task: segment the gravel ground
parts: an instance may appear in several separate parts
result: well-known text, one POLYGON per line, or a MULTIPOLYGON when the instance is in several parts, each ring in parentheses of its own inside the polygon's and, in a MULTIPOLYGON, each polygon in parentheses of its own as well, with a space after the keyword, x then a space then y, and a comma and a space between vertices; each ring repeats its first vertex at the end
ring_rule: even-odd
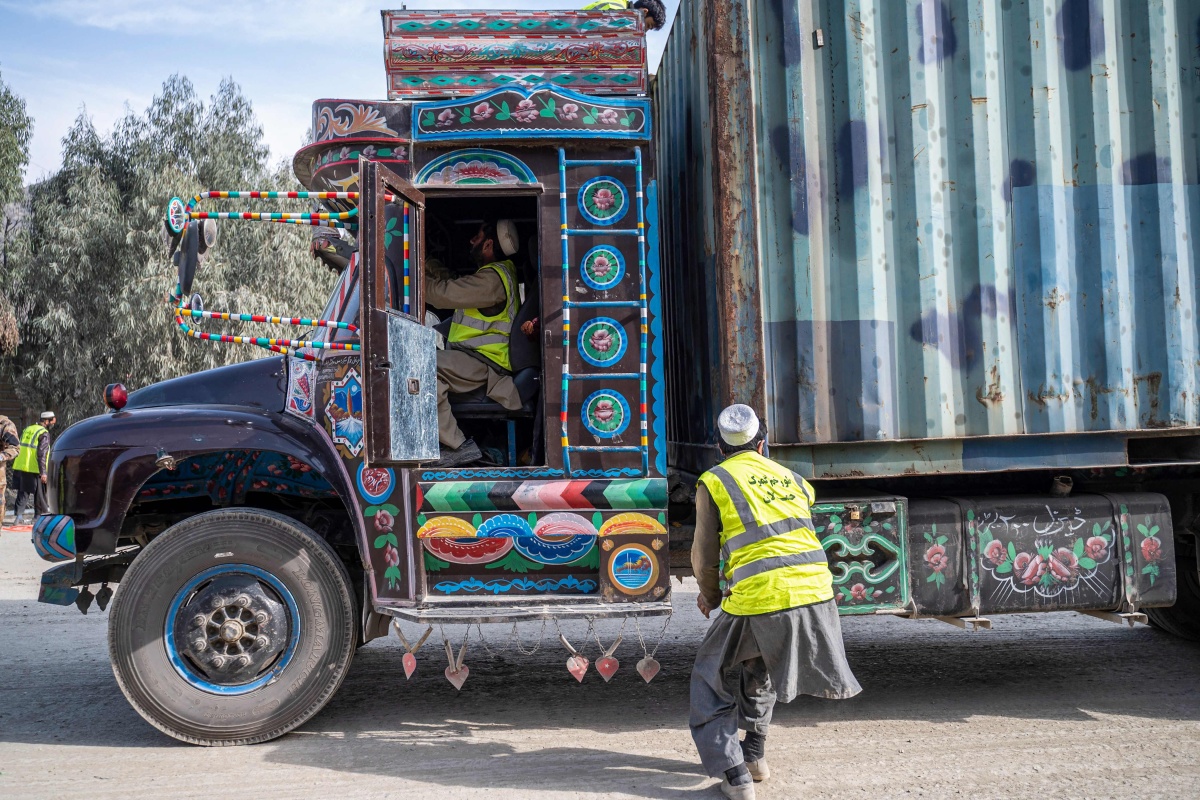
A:
MULTIPOLYGON (((631 625, 618 652, 622 668, 608 685, 592 670, 580 686, 569 676, 551 624, 534 656, 521 656, 495 627, 484 628, 494 655, 475 642, 465 658, 472 674, 460 693, 445 681, 439 636, 422 648, 416 675, 405 681, 396 638, 373 642, 359 652, 349 677, 329 706, 303 728, 275 742, 250 747, 209 749, 180 745, 145 724, 121 696, 107 660, 105 614, 39 605, 35 599, 40 563, 24 534, 4 533, 0 543, 0 797, 168 798, 237 795, 276 798, 719 798, 719 793, 700 770, 686 726, 688 677, 694 650, 707 624, 694 607, 695 583, 675 584, 676 615, 658 652, 663 672, 646 686, 632 669, 641 654, 631 625)), ((936 621, 844 619, 848 656, 865 692, 854 700, 835 702, 804 698, 777 709, 768 749, 774 777, 758 791, 759 798, 1024 797, 1198 797, 1200 788, 1200 648, 1145 627, 1130 629, 1070 613, 997 618, 994 630, 970 634, 936 621)), ((536 642, 538 626, 522 626, 523 646, 536 642)), ((605 622, 599 628, 607 644, 620 624, 605 622)), ((567 635, 578 643, 583 629, 572 626, 567 635)), ((459 642, 461 626, 446 631, 459 642)))

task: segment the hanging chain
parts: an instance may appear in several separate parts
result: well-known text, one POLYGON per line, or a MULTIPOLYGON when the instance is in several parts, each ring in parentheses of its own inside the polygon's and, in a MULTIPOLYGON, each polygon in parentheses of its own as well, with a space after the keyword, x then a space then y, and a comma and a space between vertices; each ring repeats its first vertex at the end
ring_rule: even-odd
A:
POLYGON ((546 627, 546 619, 543 617, 541 628, 537 638, 536 643, 531 649, 527 649, 523 646, 518 634, 517 625, 514 621, 513 632, 512 636, 515 642, 515 647, 518 653, 525 656, 532 656, 539 650, 543 642, 544 634, 546 627))
MULTIPOLYGON (((615 643, 619 643, 623 638, 623 636, 629 617, 623 617, 621 627, 617 635, 614 640, 615 643)), ((605 647, 602 641, 600 640, 598 632, 593 629, 594 635, 601 654, 607 654, 609 649, 605 647)))
MULTIPOLYGON (((540 649, 546 626, 546 621, 543 617, 541 627, 535 645, 531 648, 526 648, 521 642, 519 635, 518 623, 514 621, 512 628, 499 647, 507 649, 510 645, 520 654, 526 656, 532 656, 540 649)), ((477 638, 484 649, 493 658, 500 654, 490 648, 483 633, 480 623, 476 623, 477 638)))
POLYGON ((648 651, 640 625, 640 618, 634 617, 635 626, 640 646, 645 654, 653 659, 665 637, 665 633, 671 621, 673 615, 668 614, 658 635, 658 640, 653 651, 648 651))
MULTIPOLYGON (((580 657, 586 657, 585 650, 590 636, 596 637, 598 642, 598 637, 596 633, 594 625, 595 621, 594 617, 586 617, 588 624, 588 628, 583 634, 581 646, 576 651, 580 657)), ((559 625, 557 618, 554 621, 556 633, 566 642, 566 638, 559 625)), ((601 646, 601 653, 603 653, 603 647, 601 646)))

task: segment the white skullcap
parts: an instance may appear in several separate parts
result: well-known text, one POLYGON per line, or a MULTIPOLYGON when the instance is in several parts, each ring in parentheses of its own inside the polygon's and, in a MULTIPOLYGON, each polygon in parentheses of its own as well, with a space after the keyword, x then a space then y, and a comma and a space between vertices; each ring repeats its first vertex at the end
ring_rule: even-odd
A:
POLYGON ((496 228, 497 236, 501 249, 506 256, 510 256, 516 253, 519 248, 519 242, 515 224, 511 220, 505 219, 497 221, 496 228))
POLYGON ((50 411, 46 411, 41 413, 40 418, 42 420, 47 420, 56 418, 55 413, 50 411))
POLYGON ((718 418, 718 426, 721 437, 726 443, 732 446, 740 446, 752 441, 759 432, 760 422, 754 410, 746 404, 735 404, 723 409, 718 418))

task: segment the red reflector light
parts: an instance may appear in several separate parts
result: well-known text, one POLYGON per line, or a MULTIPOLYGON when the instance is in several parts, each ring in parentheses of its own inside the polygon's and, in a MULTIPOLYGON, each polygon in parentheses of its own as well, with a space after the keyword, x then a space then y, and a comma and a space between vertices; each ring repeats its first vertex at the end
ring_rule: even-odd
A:
POLYGON ((110 408, 117 411, 121 410, 126 405, 128 398, 128 394, 126 388, 121 384, 117 383, 108 385, 104 391, 104 403, 110 408))

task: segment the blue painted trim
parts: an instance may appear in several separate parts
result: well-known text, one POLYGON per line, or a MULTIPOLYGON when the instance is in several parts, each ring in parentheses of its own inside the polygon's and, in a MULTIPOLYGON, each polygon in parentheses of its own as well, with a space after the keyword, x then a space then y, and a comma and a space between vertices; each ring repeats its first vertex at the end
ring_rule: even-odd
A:
POLYGON ((164 628, 164 643, 169 659, 179 675, 191 686, 206 692, 223 696, 238 696, 252 692, 277 679, 290 662, 296 651, 301 631, 299 615, 295 599, 285 586, 272 574, 260 568, 244 564, 223 564, 204 571, 195 576, 179 590, 167 612, 164 628), (196 586, 216 576, 237 573, 252 575, 270 585, 283 600, 289 614, 290 628, 289 643, 273 669, 250 683, 234 686, 219 685, 206 680, 195 674, 187 663, 180 655, 174 644, 174 620, 185 599, 196 586))
POLYGON ((594 225, 609 226, 616 224, 625 216, 629 209, 630 203, 630 192, 623 182, 611 176, 603 175, 592 178, 581 185, 577 193, 577 206, 582 216, 594 225), (620 188, 622 201, 618 211, 608 218, 602 218, 594 216, 587 210, 584 200, 585 195, 590 186, 601 182, 608 182, 620 188))
POLYGON ((607 317, 596 317, 583 324, 578 333, 577 347, 580 357, 589 364, 601 368, 609 368, 616 364, 623 358, 628 346, 628 337, 623 326, 614 319, 607 317), (606 360, 595 359, 589 355, 584 345, 586 336, 590 329, 601 325, 607 325, 616 331, 618 340, 616 353, 606 360))
POLYGON ((445 471, 428 471, 421 473, 421 481, 468 480, 510 478, 531 479, 564 477, 565 472, 559 469, 551 468, 518 469, 469 469, 445 471))
POLYGON ((481 148, 465 148, 452 151, 439 156, 424 166, 417 174, 413 182, 418 185, 426 183, 430 175, 451 163, 459 161, 469 160, 473 157, 493 158, 503 162, 510 162, 521 183, 528 184, 538 183, 538 179, 530 168, 522 161, 516 157, 503 151, 481 148))
MULTIPOLYGON (((595 436, 605 439, 611 439, 623 433, 628 428, 631 417, 630 407, 623 395, 615 390, 606 388, 594 392, 586 398, 581 408, 581 419, 586 429, 595 436), (623 416, 621 426, 617 429, 610 432, 601 431, 593 426, 586 411, 592 402, 602 396, 617 400, 620 404, 623 416)), ((573 477, 576 472, 572 472, 573 477)))
POLYGON ((583 580, 569 575, 561 579, 545 579, 535 580, 527 578, 521 578, 510 580, 495 580, 484 582, 472 577, 462 581, 445 581, 435 584, 433 590, 445 594, 453 594, 457 592, 472 593, 488 593, 496 595, 516 590, 548 592, 563 589, 576 589, 583 594, 593 594, 598 588, 597 582, 589 578, 583 580))
POLYGON ((497 88, 478 95, 442 101, 417 103, 412 104, 412 141, 481 140, 494 141, 498 138, 539 139, 605 139, 650 141, 652 134, 652 119, 649 99, 614 97, 594 97, 550 84, 540 84, 527 88, 517 85, 497 88), (483 102, 503 93, 515 93, 526 99, 540 92, 550 92, 564 98, 583 104, 637 110, 642 113, 645 123, 641 131, 605 130, 529 128, 475 129, 468 131, 421 132, 419 123, 421 114, 483 102))
POLYGON ((667 454, 665 392, 666 385, 664 373, 662 306, 660 281, 659 240, 659 218, 657 204, 657 180, 651 180, 648 184, 645 198, 647 221, 646 247, 647 259, 650 333, 653 338, 650 367, 652 394, 653 431, 655 455, 655 467, 660 475, 667 475, 667 454))
POLYGON ((625 259, 618 249, 611 245, 596 245, 586 252, 581 261, 579 267, 582 280, 590 287, 599 291, 606 291, 617 285, 625 275, 626 269, 625 259), (607 282, 601 282, 594 279, 589 275, 586 268, 589 258, 600 252, 615 258, 617 265, 615 276, 607 282))

